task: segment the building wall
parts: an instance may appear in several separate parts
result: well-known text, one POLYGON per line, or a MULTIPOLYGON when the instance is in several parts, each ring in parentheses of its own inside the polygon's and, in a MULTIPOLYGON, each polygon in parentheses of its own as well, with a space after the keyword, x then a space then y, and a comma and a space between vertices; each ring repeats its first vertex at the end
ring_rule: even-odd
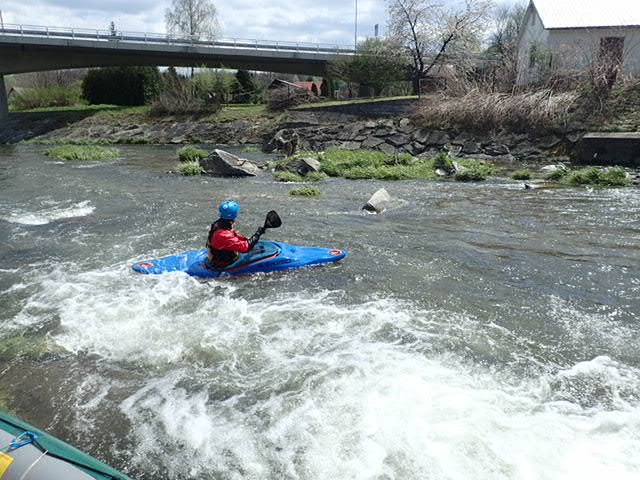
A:
POLYGON ((628 28, 555 29, 551 30, 545 30, 542 22, 534 7, 530 6, 526 13, 518 48, 518 84, 526 84, 537 80, 542 72, 550 67, 562 70, 584 70, 596 64, 598 60, 601 39, 608 37, 624 37, 624 45, 622 74, 640 75, 640 27, 628 28), (532 62, 532 52, 536 60, 532 62))
POLYGON ((573 30, 567 29, 549 31, 548 44, 550 49, 556 53, 555 67, 571 69, 571 68, 584 69, 597 64, 600 51, 601 39, 609 37, 624 37, 624 43, 622 73, 640 75, 640 28, 635 28, 609 28, 577 29, 573 30))

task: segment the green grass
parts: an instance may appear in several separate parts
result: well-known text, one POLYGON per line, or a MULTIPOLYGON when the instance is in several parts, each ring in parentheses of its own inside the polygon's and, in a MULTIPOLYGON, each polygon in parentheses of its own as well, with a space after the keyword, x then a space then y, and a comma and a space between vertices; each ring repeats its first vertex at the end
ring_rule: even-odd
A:
POLYGON ((304 186, 296 188, 290 190, 288 194, 295 196, 317 196, 321 195, 321 191, 318 187, 312 186, 304 186))
POLYGON ((14 111, 31 111, 42 108, 47 109, 53 109, 68 108, 82 103, 81 95, 82 93, 79 83, 69 87, 53 86, 47 87, 29 88, 22 91, 11 98, 11 109, 14 111))
POLYGON ((83 161, 90 160, 98 160, 115 158, 119 156, 119 150, 115 148, 109 148, 96 145, 89 146, 69 145, 63 145, 46 150, 45 154, 62 160, 76 161, 77 160, 83 161))
POLYGON ((266 110, 266 105, 262 104, 227 104, 218 112, 208 118, 220 122, 226 122, 236 120, 251 120, 265 116, 269 113, 266 110))
POLYGON ((209 154, 206 150, 202 149, 189 145, 179 149, 177 152, 179 158, 181 162, 192 162, 207 158, 209 154))
POLYGON ((295 158, 308 157, 317 158, 320 162, 321 173, 325 175, 350 179, 404 180, 411 179, 432 179, 437 177, 435 173, 436 168, 444 168, 451 170, 455 161, 471 170, 467 176, 486 178, 490 175, 495 175, 501 171, 489 162, 471 159, 451 158, 444 154, 440 154, 433 158, 420 158, 414 159, 409 153, 395 154, 389 154, 375 150, 343 150, 336 148, 329 148, 324 152, 316 153, 303 151, 292 157, 278 160, 270 165, 278 172, 273 176, 280 181, 311 181, 315 180, 312 175, 303 177, 281 171, 287 162, 295 158))
POLYGON ((512 178, 516 180, 528 180, 532 178, 532 172, 528 170, 524 169, 525 170, 518 170, 513 172, 512 174, 512 178))
POLYGON ((590 185, 606 187, 628 186, 631 182, 627 179, 625 170, 620 167, 613 167, 606 170, 593 167, 591 168, 586 168, 569 172, 562 181, 570 185, 590 185))
POLYGON ((273 176, 276 181, 285 182, 316 182, 321 180, 327 177, 326 173, 320 172, 312 172, 304 176, 287 170, 283 170, 274 172, 273 176))
POLYGON ((463 171, 455 173, 454 180, 462 182, 481 181, 486 180, 486 176, 479 170, 475 169, 468 169, 463 171))
POLYGON ((554 181, 560 181, 568 175, 569 171, 568 169, 557 169, 545 175, 545 179, 547 180, 554 181))
POLYGON ((431 178, 435 176, 430 160, 425 161, 419 160, 412 163, 412 157, 407 153, 393 155, 374 150, 343 150, 335 148, 330 148, 317 156, 320 161, 321 171, 330 176, 344 177, 350 179, 369 179, 396 180, 414 178, 431 178))
POLYGON ((184 161, 179 164, 176 168, 177 171, 183 175, 188 176, 201 175, 204 171, 198 160, 192 160, 190 161, 184 161))
POLYGON ((477 181, 484 181, 487 177, 499 175, 502 171, 501 169, 490 163, 482 160, 478 160, 463 158, 455 160, 462 166, 465 167, 465 170, 458 172, 454 175, 454 180, 464 182, 477 181))

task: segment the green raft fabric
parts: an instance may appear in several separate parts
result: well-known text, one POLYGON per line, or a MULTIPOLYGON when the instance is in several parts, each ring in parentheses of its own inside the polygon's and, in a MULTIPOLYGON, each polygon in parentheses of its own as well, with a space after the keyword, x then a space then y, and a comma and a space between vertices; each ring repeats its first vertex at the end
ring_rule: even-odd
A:
POLYGON ((101 480, 132 480, 131 478, 74 447, 26 422, 14 417, 5 411, 0 410, 0 429, 17 436, 27 430, 38 434, 37 443, 48 451, 50 456, 65 460, 83 471, 94 478, 101 480))

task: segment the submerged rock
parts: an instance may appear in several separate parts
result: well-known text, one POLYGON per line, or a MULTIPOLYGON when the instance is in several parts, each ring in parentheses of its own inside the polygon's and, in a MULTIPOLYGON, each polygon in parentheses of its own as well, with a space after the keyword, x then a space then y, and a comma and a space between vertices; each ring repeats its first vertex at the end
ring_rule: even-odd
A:
POLYGON ((257 165, 247 159, 241 158, 220 149, 216 149, 206 158, 199 161, 206 174, 217 176, 254 176, 258 173, 259 169, 257 165))
POLYGON ((380 213, 384 211, 391 200, 391 198, 386 189, 382 188, 373 194, 367 202, 362 208, 363 209, 371 212, 380 213))

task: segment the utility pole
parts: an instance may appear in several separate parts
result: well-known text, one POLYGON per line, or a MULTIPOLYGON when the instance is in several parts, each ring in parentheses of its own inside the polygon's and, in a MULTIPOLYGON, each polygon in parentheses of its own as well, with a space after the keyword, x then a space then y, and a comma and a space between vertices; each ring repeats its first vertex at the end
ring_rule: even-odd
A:
POLYGON ((354 31, 354 50, 357 50, 357 25, 358 9, 358 5, 357 0, 355 0, 355 12, 354 31))

